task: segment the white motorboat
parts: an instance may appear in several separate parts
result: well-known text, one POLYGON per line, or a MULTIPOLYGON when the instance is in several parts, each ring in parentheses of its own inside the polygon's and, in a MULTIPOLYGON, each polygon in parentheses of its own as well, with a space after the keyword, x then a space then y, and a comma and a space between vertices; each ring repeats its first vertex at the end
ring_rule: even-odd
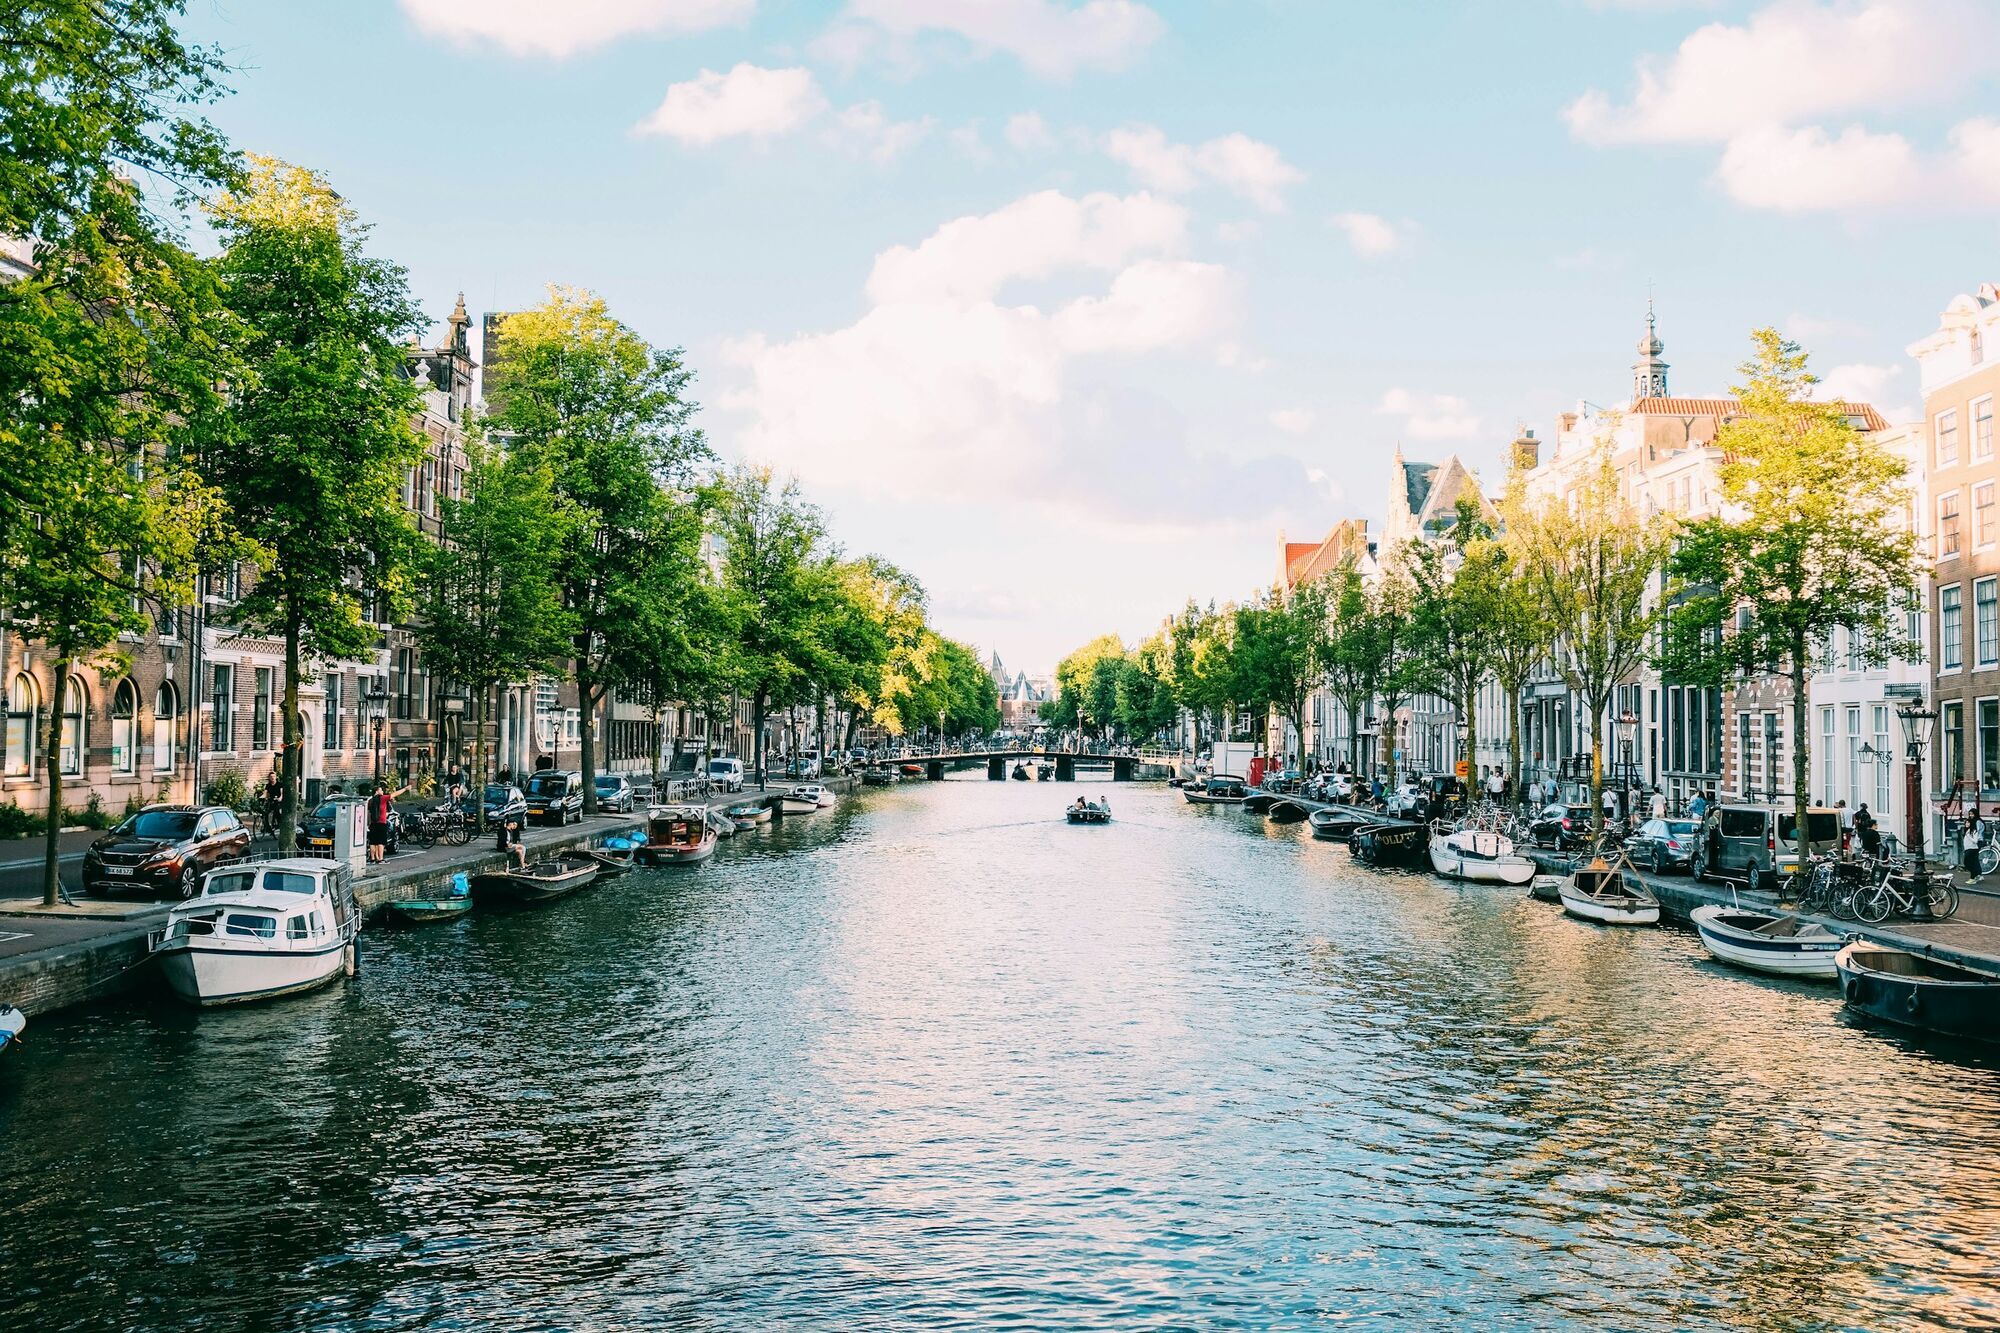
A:
POLYGON ((1656 925, 1660 918, 1660 904, 1652 892, 1630 869, 1629 864, 1614 866, 1599 858, 1574 871, 1560 886, 1562 908, 1571 915, 1602 924, 1617 925, 1656 925))
POLYGON ((1538 871, 1535 862, 1517 852, 1511 839, 1491 830, 1464 828, 1448 831, 1434 828, 1430 836, 1429 855, 1433 870, 1448 877, 1472 881, 1521 885, 1529 883, 1538 871))
POLYGON ((18 1042, 27 1024, 27 1019, 20 1009, 10 1004, 0 1004, 0 1053, 3 1053, 18 1042))
POLYGON ((359 920, 349 868, 320 858, 292 858, 236 865, 210 872, 201 894, 173 908, 153 947, 169 986, 181 999, 205 1006, 253 1001, 311 989, 353 972, 359 920))
POLYGON ((1718 960, 1752 970, 1779 975, 1831 980, 1837 977, 1835 957, 1845 941, 1819 923, 1807 922, 1795 915, 1710 904, 1695 908, 1689 915, 1705 947, 1718 960))
POLYGON ((820 809, 827 808, 834 804, 833 794, 819 784, 806 784, 789 789, 781 798, 781 812, 787 815, 812 813, 820 809))

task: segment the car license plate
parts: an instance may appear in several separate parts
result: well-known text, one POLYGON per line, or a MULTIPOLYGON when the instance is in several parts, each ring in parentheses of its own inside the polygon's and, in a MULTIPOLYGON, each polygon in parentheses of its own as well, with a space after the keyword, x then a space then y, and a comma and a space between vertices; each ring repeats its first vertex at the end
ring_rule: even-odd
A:
POLYGON ((308 840, 311 846, 332 846, 332 838, 323 838, 315 837, 308 840))
POLYGON ((104 871, 107 875, 118 876, 130 876, 134 873, 132 867, 124 866, 104 866, 104 871))
POLYGON ((527 807, 527 813, 533 815, 541 815, 545 813, 544 807, 527 807))

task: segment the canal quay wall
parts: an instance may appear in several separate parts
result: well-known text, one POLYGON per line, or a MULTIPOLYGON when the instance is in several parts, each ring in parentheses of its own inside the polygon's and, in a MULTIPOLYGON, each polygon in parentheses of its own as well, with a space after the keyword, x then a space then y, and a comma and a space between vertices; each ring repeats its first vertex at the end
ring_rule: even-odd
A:
MULTIPOLYGON (((132 991, 150 982, 150 938, 163 924, 172 905, 83 899, 48 910, 37 901, 0 902, 0 1003, 12 1004, 31 1017, 132 991)), ((364 917, 377 914, 392 901, 441 895, 458 873, 472 875, 505 868, 508 857, 489 842, 408 853, 367 869, 355 879, 356 898, 364 917)), ((609 815, 565 828, 530 828, 524 840, 532 858, 590 846, 643 827, 644 815, 609 815)), ((785 787, 773 786, 767 793, 711 794, 705 801, 712 808, 778 795, 785 787)), ((832 790, 849 793, 858 785, 853 777, 835 776, 820 783, 832 790)))

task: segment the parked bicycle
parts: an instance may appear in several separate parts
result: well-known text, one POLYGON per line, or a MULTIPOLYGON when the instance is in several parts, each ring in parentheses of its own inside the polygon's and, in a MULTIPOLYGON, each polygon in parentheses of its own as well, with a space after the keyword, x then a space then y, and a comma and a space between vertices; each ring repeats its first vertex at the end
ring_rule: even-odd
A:
MULTIPOLYGON (((1877 924, 1893 916, 1915 915, 1921 892, 1915 876, 1905 865, 1885 877, 1854 899, 1855 917, 1865 923, 1877 924)), ((1955 914, 1959 906, 1958 890, 1947 872, 1928 876, 1920 898, 1927 903, 1929 915, 1935 919, 1947 919, 1955 914)))

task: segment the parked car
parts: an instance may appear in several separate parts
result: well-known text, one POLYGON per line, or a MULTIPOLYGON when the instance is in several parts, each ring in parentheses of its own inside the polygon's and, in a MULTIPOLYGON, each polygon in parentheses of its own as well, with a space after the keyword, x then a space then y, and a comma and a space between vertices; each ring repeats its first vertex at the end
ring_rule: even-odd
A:
POLYGON ((630 812, 635 808, 636 796, 630 780, 624 774, 610 773, 597 774, 594 783, 597 809, 601 812, 621 813, 630 812))
POLYGON ((525 797, 519 788, 511 784, 490 783, 485 786, 482 796, 484 818, 489 825, 510 816, 522 818, 525 823, 526 805, 525 797))
POLYGON ((97 894, 142 891, 154 897, 188 897, 198 892, 203 874, 215 867, 245 858, 252 836, 231 808, 220 806, 154 805, 134 814, 92 842, 85 852, 82 879, 86 893, 97 894))
POLYGON ((719 757, 710 759, 707 768, 707 777, 714 786, 725 792, 741 792, 744 785, 744 768, 741 760, 733 757, 719 757))
POLYGON ((818 778, 821 774, 821 766, 817 755, 811 752, 805 752, 790 759, 785 766, 785 776, 796 778, 818 778))
POLYGON ((1558 802, 1546 805, 1531 824, 1531 836, 1536 845, 1561 850, 1572 850, 1588 843, 1591 826, 1591 807, 1587 804, 1567 804, 1558 802))
POLYGON ((583 784, 581 774, 574 771, 544 770, 530 775, 524 789, 526 817, 563 826, 583 819, 583 784))
POLYGON ((1658 873, 1675 869, 1686 870, 1690 867, 1700 832, 1699 823, 1691 820, 1648 819, 1624 845, 1634 864, 1658 873))
MULTIPOLYGON (((307 855, 333 855, 335 824, 340 807, 366 802, 367 797, 360 795, 339 795, 329 797, 302 819, 297 835, 299 846, 307 855)), ((392 804, 389 816, 385 854, 393 854, 398 851, 402 834, 402 815, 392 804)))
MULTIPOLYGON (((1800 858, 1794 809, 1746 804, 1723 804, 1708 813, 1702 827, 1691 868, 1696 879, 1742 880, 1750 890, 1776 891, 1780 879, 1797 871, 1800 858)), ((1808 810, 1807 855, 1827 853, 1838 850, 1841 836, 1838 811, 1828 807, 1808 810)))

